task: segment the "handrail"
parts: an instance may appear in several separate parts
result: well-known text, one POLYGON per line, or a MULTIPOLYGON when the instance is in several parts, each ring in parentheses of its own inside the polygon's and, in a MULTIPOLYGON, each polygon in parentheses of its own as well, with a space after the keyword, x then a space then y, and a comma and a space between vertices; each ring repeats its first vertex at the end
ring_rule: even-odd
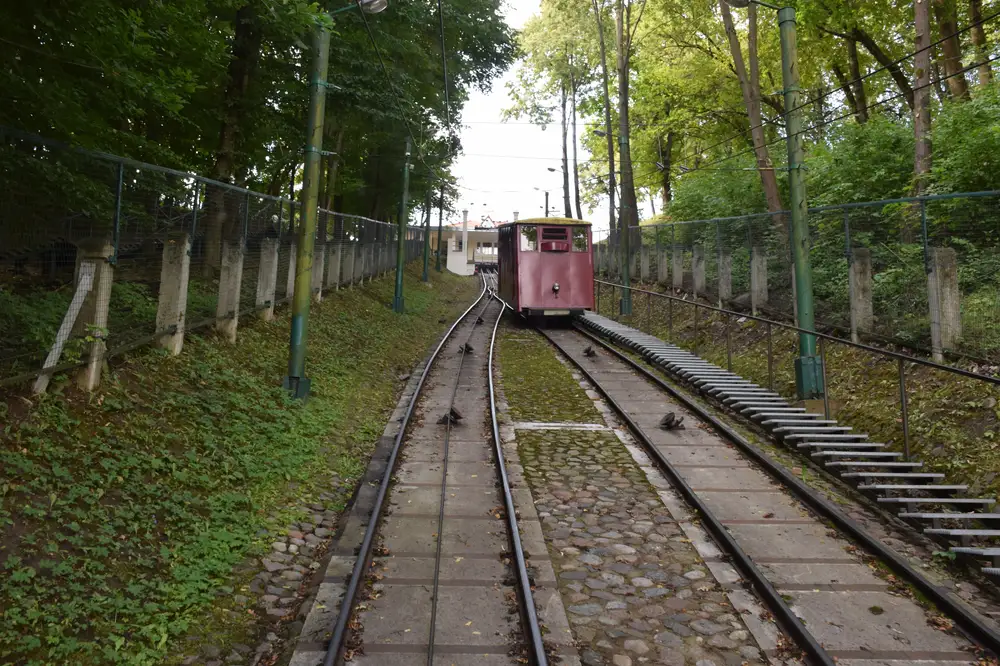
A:
POLYGON ((594 278, 595 284, 601 284, 624 289, 626 288, 635 293, 643 293, 683 303, 730 316, 741 317, 766 324, 779 327, 797 332, 811 335, 834 342, 891 358, 920 365, 997 385, 1000 385, 1000 377, 994 377, 974 372, 924 359, 874 347, 818 331, 800 328, 794 325, 760 317, 756 315, 738 312, 670 295, 602 280, 594 278))

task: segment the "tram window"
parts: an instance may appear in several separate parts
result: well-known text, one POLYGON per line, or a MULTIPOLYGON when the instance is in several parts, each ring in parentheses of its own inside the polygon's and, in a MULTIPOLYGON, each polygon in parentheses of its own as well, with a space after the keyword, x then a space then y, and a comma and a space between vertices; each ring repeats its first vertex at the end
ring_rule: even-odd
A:
POLYGON ((573 252, 584 252, 588 251, 587 232, 585 228, 579 227, 574 227, 572 232, 573 240, 573 252))
POLYGON ((526 225, 528 226, 520 226, 520 251, 535 251, 537 248, 537 226, 526 225))

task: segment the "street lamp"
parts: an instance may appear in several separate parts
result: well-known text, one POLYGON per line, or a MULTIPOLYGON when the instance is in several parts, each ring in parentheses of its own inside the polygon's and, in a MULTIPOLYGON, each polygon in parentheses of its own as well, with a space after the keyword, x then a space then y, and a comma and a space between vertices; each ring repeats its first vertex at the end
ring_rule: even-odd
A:
POLYGON ((806 332, 799 332, 799 355, 795 362, 797 395, 800 400, 815 399, 823 396, 825 388, 823 383, 821 361, 817 353, 817 337, 810 332, 815 330, 812 276, 809 253, 810 244, 803 164, 804 160, 802 107, 797 56, 795 8, 791 7, 779 8, 758 0, 723 0, 733 7, 748 7, 751 2, 777 11, 780 34, 786 125, 791 222, 791 248, 793 258, 798 327, 806 332))
MULTIPOLYGON (((297 242, 295 285, 292 303, 288 373, 282 385, 297 399, 306 399, 309 393, 310 381, 305 375, 305 361, 314 253, 314 239, 316 229, 321 156, 329 58, 330 34, 324 23, 318 20, 313 35, 313 55, 310 79, 310 102, 307 127, 302 194, 302 213, 297 242)), ((356 0, 356 2, 331 12, 328 17, 355 8, 367 14, 379 13, 388 6, 387 0, 356 0)))

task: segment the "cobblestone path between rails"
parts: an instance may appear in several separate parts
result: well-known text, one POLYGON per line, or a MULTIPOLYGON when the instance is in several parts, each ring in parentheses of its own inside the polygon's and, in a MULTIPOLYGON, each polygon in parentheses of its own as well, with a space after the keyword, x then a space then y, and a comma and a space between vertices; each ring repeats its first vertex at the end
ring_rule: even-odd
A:
POLYGON ((710 577, 708 570, 624 445, 611 432, 556 431, 519 431, 517 439, 525 476, 531 488, 574 635, 581 647, 584 665, 611 663, 617 666, 649 662, 676 665, 718 666, 760 663, 761 654, 742 621, 729 602, 723 589, 710 577))
MULTIPOLYGON (((692 542, 675 520, 661 495, 668 484, 639 449, 622 441, 632 441, 623 431, 615 432, 567 367, 545 368, 536 362, 501 367, 502 383, 519 387, 509 406, 501 401, 507 423, 501 430, 506 450, 518 457, 530 495, 516 490, 519 512, 536 511, 544 540, 556 576, 558 589, 582 663, 588 666, 648 664, 675 666, 755 666, 765 662, 761 651, 726 591, 712 575, 692 542), (559 382, 558 393, 574 423, 540 423, 537 419, 554 415, 551 400, 528 398, 534 392, 521 389, 524 382, 539 382, 536 392, 547 396, 546 385, 559 382), (529 420, 512 422, 511 415, 529 420)), ((533 333, 517 332, 519 350, 527 355, 538 341, 554 356, 555 351, 533 333)))

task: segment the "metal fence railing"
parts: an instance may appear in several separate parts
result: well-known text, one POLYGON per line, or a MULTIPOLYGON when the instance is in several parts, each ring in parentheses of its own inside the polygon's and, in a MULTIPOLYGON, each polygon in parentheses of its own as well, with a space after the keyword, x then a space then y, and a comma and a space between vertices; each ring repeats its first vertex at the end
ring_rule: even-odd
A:
MULTIPOLYGON (((295 249, 302 208, 298 202, 134 160, 88 151, 7 130, 0 142, 0 304, 0 385, 18 384, 41 376, 40 390, 56 370, 98 364, 120 352, 198 328, 258 312, 270 317, 274 307, 290 299, 294 287, 295 249), (238 257, 239 275, 234 277, 229 260, 238 257)), ((370 279, 395 270, 397 226, 382 221, 320 209, 312 283, 313 292, 370 279)), ((409 226, 405 246, 407 261, 421 257, 424 228, 409 226)))
MULTIPOLYGON (((811 261, 817 323, 850 332, 854 339, 881 339, 932 352, 937 359, 948 353, 1000 363, 1000 192, 972 192, 810 208, 811 261)), ((736 310, 760 312, 792 322, 796 320, 788 215, 782 213, 646 225, 630 229, 631 279, 689 293, 736 310)), ((595 232, 598 271, 605 277, 619 277, 619 243, 606 232, 595 232)))

